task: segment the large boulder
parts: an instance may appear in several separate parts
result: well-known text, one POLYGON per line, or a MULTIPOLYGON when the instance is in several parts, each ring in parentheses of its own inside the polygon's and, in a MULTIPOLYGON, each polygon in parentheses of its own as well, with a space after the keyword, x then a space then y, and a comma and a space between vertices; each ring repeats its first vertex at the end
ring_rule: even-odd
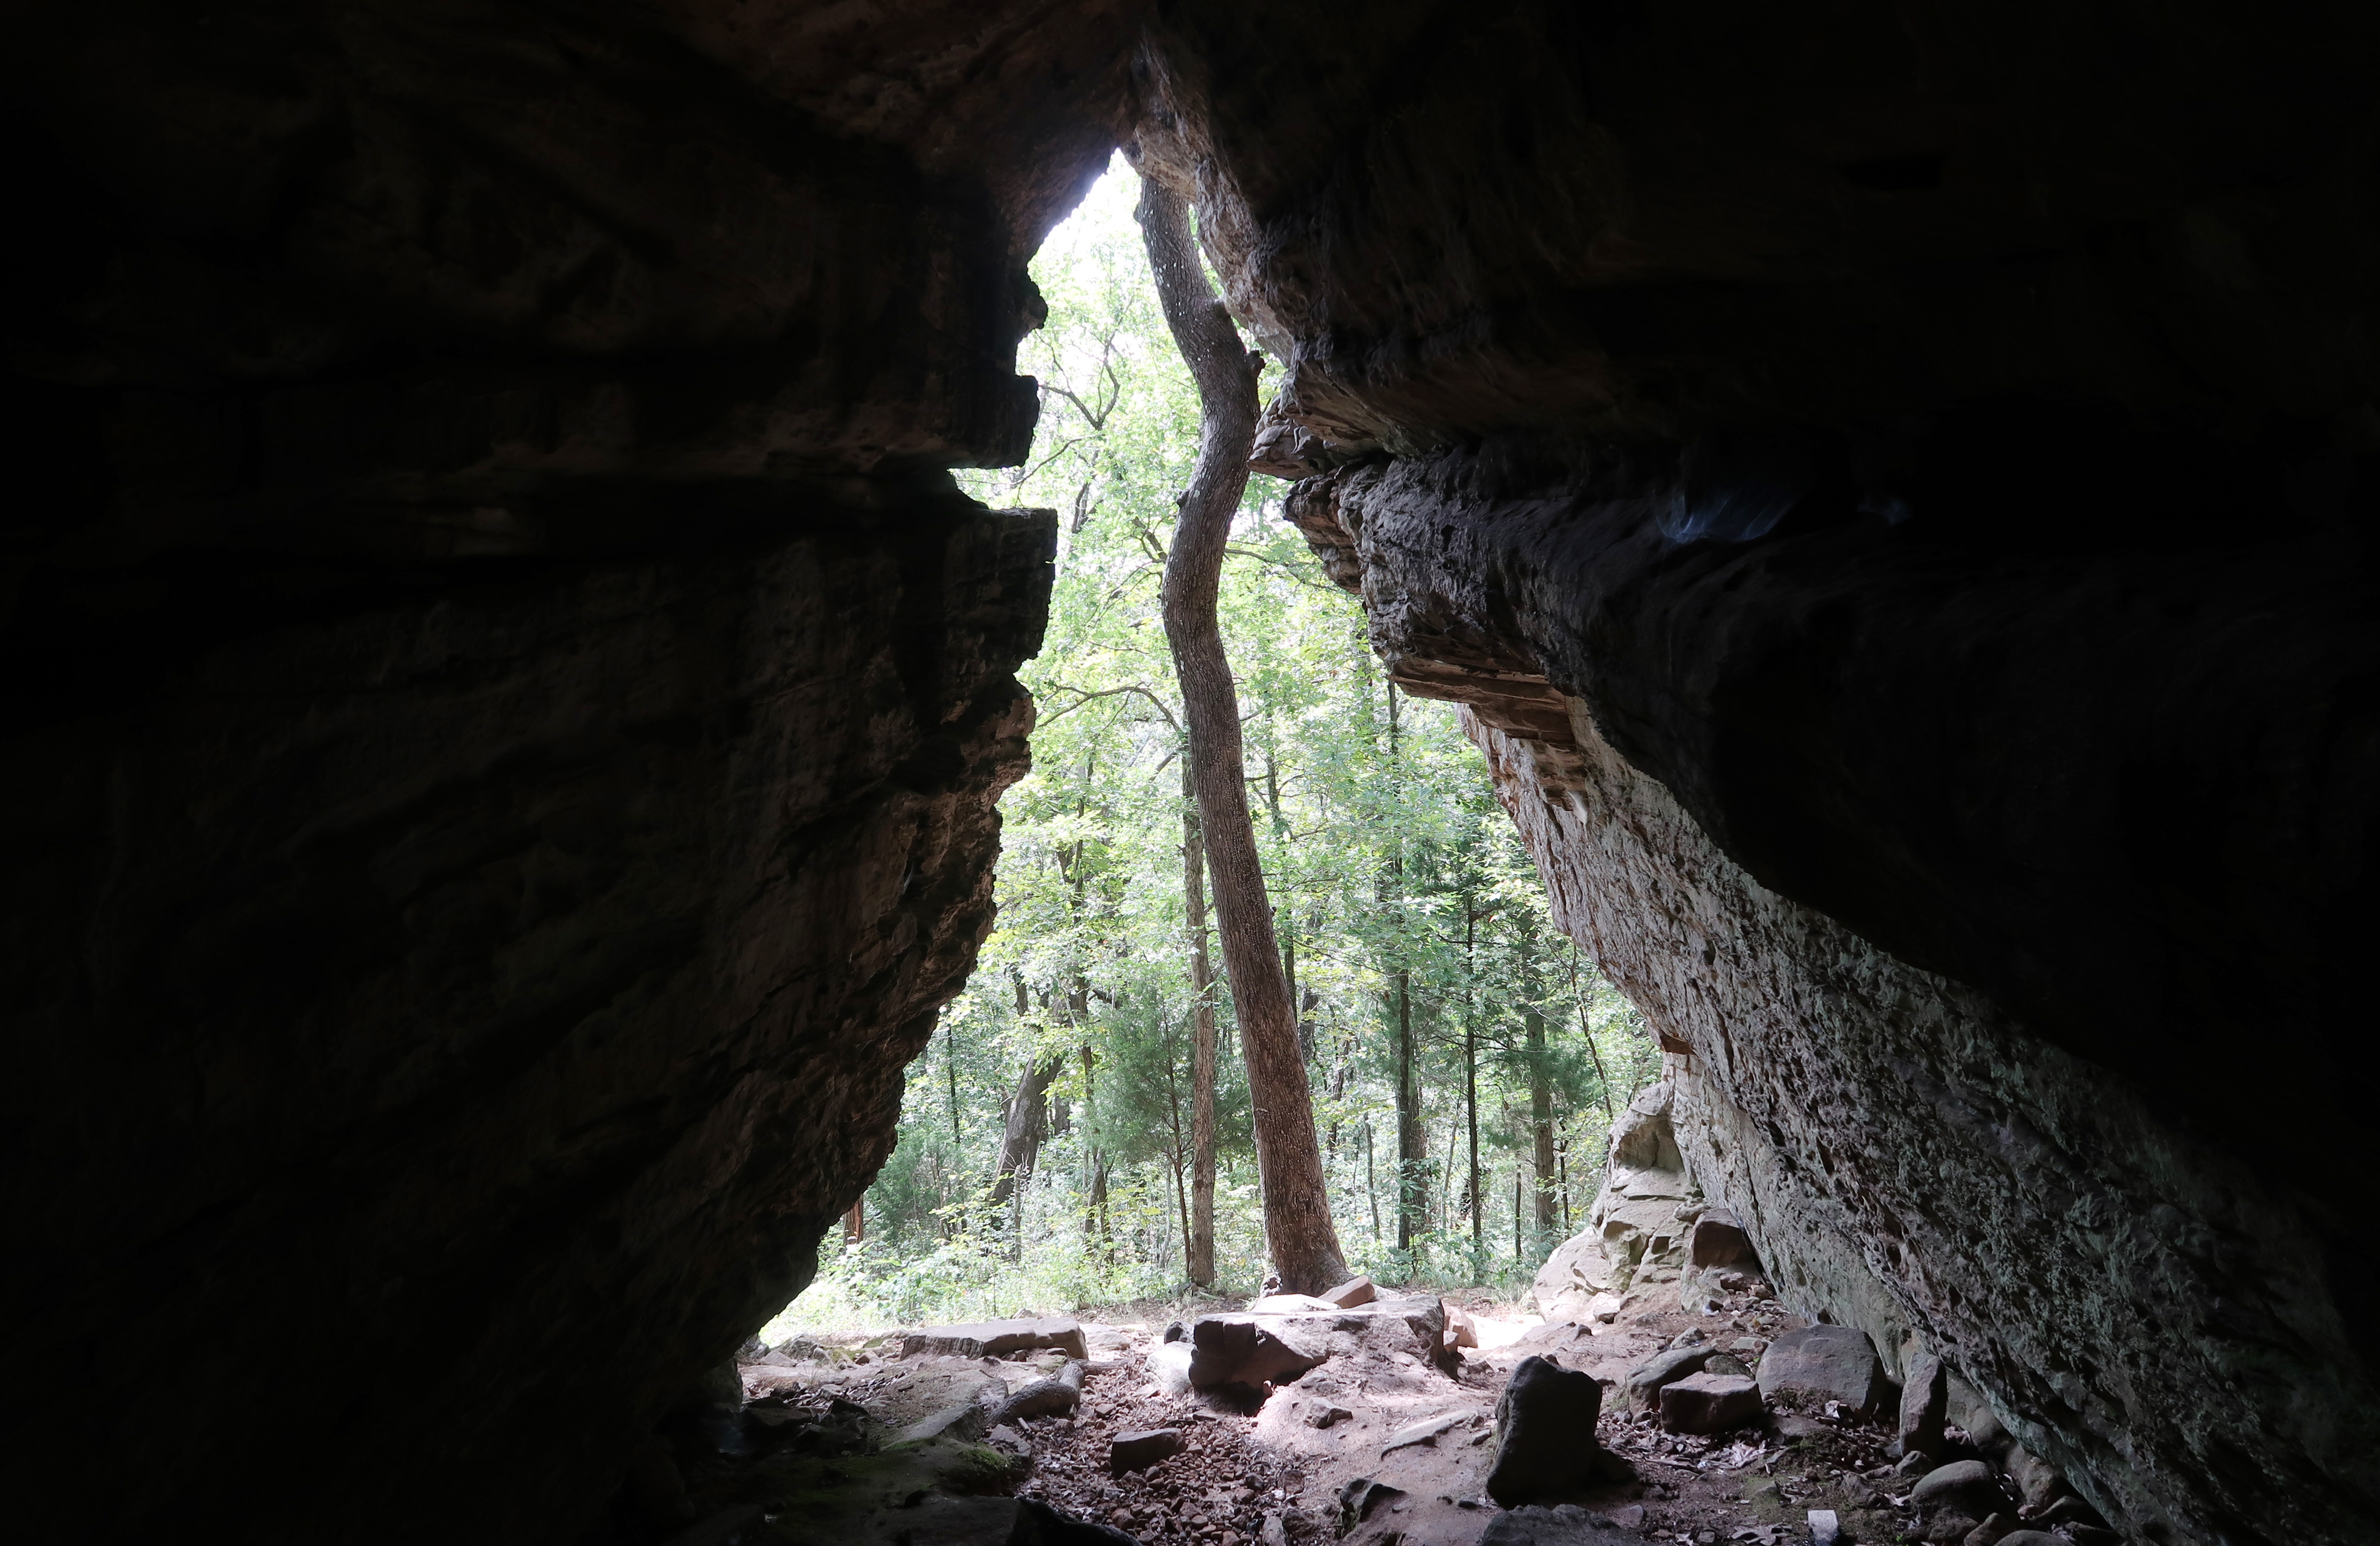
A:
POLYGON ((1818 1325, 1781 1334, 1765 1350, 1758 1368, 1758 1383, 1764 1401, 1770 1405, 1821 1406, 1837 1401, 1848 1411, 1868 1417, 1886 1411, 1892 1389, 1873 1345, 1864 1333, 1848 1327, 1818 1325))
POLYGON ((1500 1506, 1510 1509, 1527 1503, 1554 1503, 1630 1475, 1625 1463, 1602 1449, 1596 1435, 1601 1398, 1600 1383, 1585 1371, 1565 1369, 1547 1357, 1532 1356, 1519 1364, 1500 1398, 1496 1413, 1497 1448, 1485 1489, 1500 1506))
POLYGON ((1150 1359, 1150 1374, 1169 1389, 1177 1374, 1185 1386, 1202 1389, 1285 1382, 1323 1362, 1334 1348, 1353 1345, 1344 1337, 1371 1340, 1434 1360, 1446 1355, 1447 1309, 1434 1295, 1403 1295, 1372 1299, 1346 1308, 1258 1309, 1211 1314, 1169 1326, 1150 1359), (1187 1357, 1166 1350, 1178 1345, 1188 1347, 1187 1357))
POLYGON ((2007 1503, 1990 1467, 1978 1460, 1961 1460, 1939 1467, 1924 1475, 1910 1495, 1911 1504, 1924 1521, 1931 1522, 1946 1515, 1960 1515, 1978 1523, 2005 1509, 2007 1503))
POLYGON ((1203 1389, 1230 1384, 1259 1385, 1290 1379, 1324 1362, 1329 1354, 1329 1323, 1320 1317, 1271 1316, 1238 1313, 1202 1316, 1189 1325, 1186 1337, 1191 1350, 1186 1371, 1190 1384, 1203 1389))

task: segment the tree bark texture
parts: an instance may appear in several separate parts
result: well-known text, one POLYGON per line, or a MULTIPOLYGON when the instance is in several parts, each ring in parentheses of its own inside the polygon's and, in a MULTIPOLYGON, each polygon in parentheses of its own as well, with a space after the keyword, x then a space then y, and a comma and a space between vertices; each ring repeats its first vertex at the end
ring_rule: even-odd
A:
POLYGON ((1267 1228, 1274 1267, 1285 1292, 1318 1293, 1348 1276, 1330 1215, 1311 1102, 1248 810, 1236 690, 1216 617, 1220 578, 1230 528, 1245 485, 1257 409, 1257 357, 1245 348, 1198 264, 1182 197, 1156 180, 1144 177, 1138 216, 1167 323, 1198 387, 1201 406, 1200 446, 1167 564, 1163 590, 1165 626, 1184 701, 1197 805, 1213 887, 1220 938, 1247 1066, 1267 1228))
POLYGON ((1408 1251, 1413 1248, 1423 1200, 1427 1151, 1417 1091, 1409 973, 1402 969, 1392 976, 1396 1026, 1395 1051, 1397 1137, 1396 1195, 1398 1248, 1408 1251))
POLYGON ((1548 1050, 1543 1013, 1532 1007, 1524 1016, 1530 1069, 1530 1109, 1535 1181, 1535 1229, 1541 1239, 1551 1239, 1557 1228, 1556 1207, 1555 1146, 1550 1087, 1546 1064, 1548 1050))
MULTIPOLYGON (((1484 1246, 1484 1203, 1478 1139, 1477 1090, 1477 1016, 1469 990, 1466 986, 1464 1007, 1465 1105, 1468 1149, 1467 1202, 1473 1236, 1475 1270, 1484 1246)), ((1477 913, 1466 898, 1465 947, 1466 982, 1475 982, 1475 954, 1477 913)))
POLYGON ((1051 1058, 1028 1064, 1009 1104, 1001 1150, 997 1161, 991 1200, 995 1207, 1009 1203, 1020 1177, 1031 1175, 1043 1133, 1043 1110, 1048 1089, 1061 1069, 1062 1058, 1051 1058))
POLYGON ((1184 892, 1192 981, 1194 985, 1192 1083, 1192 1175, 1188 1243, 1185 1260, 1187 1277, 1195 1286, 1211 1286, 1214 1281, 1213 1219, 1217 1163, 1215 1117, 1217 1040, 1204 872, 1205 858, 1190 756, 1186 749, 1181 760, 1184 786, 1184 892))

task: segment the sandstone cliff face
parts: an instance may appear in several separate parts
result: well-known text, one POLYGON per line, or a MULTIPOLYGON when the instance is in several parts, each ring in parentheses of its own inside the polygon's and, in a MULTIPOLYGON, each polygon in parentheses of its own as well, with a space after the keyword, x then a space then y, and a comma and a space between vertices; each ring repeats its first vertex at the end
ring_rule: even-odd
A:
POLYGON ((106 4, 11 17, 3 50, 11 194, 6 639, 4 1115, 12 1392, 4 1446, 17 1526, 47 1539, 569 1540, 601 1508, 638 1436, 810 1275, 815 1242, 884 1158, 907 1063, 989 928, 998 793, 1022 772, 1031 710, 1012 673, 1038 645, 1054 532, 1047 517, 982 512, 940 469, 1019 455, 1034 412, 1013 347, 1038 313, 1024 260, 1108 148, 1123 53, 1100 8, 896 6, 839 44, 830 82, 786 80, 734 45, 738 7, 440 3, 309 6, 106 4), (908 116, 863 110, 931 87, 908 116))

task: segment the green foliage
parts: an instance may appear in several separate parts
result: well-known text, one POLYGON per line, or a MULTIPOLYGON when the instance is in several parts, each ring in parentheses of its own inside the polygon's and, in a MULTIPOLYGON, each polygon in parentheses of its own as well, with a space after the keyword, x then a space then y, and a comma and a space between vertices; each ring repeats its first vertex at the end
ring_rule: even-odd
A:
MULTIPOLYGON (((1019 362, 1043 381, 1042 421, 1026 466, 964 480, 987 503, 1046 505, 1061 512, 1061 554, 1046 648, 1023 674, 1039 706, 1032 773, 1006 796, 998 929, 910 1078, 897 1150, 868 1195, 868 1237, 831 1260, 786 1324, 915 1322, 1168 1294, 1181 1287, 1192 1004, 1182 856, 1181 712, 1158 607, 1164 553, 1197 443, 1196 395, 1164 328, 1130 211, 1137 184, 1119 161, 1034 263, 1050 314, 1019 362), (989 1202, 1007 1102, 1026 1068, 1062 1059, 1035 1171, 1005 1208, 989 1202)), ((1596 1187, 1609 1111, 1658 1074, 1658 1058, 1631 1008, 1553 927, 1537 876, 1448 705, 1395 696, 1369 649, 1360 603, 1330 583, 1278 510, 1283 484, 1254 478, 1225 566, 1220 617, 1240 685, 1257 834, 1312 1043, 1309 1068, 1342 1243, 1354 1263, 1394 1282, 1522 1283, 1558 1240, 1534 1232, 1531 1078, 1546 1082, 1564 1160, 1550 1177, 1575 1228, 1596 1187), (1410 980, 1427 1143, 1421 1233, 1412 1252, 1394 1249, 1394 1054, 1383 999, 1397 971, 1410 980), (1483 1196, 1467 1199, 1466 1065, 1475 1070, 1483 1196)), ((1222 1056, 1217 1258, 1225 1290, 1254 1291, 1266 1270, 1247 1100, 1224 984, 1216 984, 1222 1056)))

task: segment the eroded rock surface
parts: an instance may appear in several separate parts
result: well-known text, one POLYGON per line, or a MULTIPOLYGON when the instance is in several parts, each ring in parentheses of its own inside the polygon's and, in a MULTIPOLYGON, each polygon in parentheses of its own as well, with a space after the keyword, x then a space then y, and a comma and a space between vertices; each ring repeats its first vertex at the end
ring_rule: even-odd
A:
MULTIPOLYGON (((1900 961, 1840 924, 1767 888, 1727 856, 1662 784, 1637 769, 1602 736, 1585 700, 1544 683, 1534 654, 1483 655, 1486 620, 1550 590, 1562 565, 1530 566, 1490 539, 1469 568, 1445 542, 1449 504, 1345 498, 1345 485, 1301 488, 1302 518, 1366 559, 1362 578, 1384 649, 1412 683, 1473 699, 1472 727, 1551 889, 1559 915, 1669 1036, 1694 1051, 1673 1057, 1677 1136, 1692 1175, 1742 1222, 1788 1302, 1866 1331, 1891 1358, 1913 1333, 1967 1373, 2024 1438, 2110 1511, 2188 1535, 2250 1528, 2275 1540, 2298 1528, 2359 1531, 2347 1504, 2372 1458, 2360 1434, 2365 1379, 2322 1237, 2291 1189, 2167 1122, 2146 1092, 2038 1036, 1981 993, 1900 961), (2283 1482, 2305 1466, 2339 1467, 2341 1492, 2283 1482), (2212 1448, 2261 1458, 2213 1474, 2193 1458, 2212 1448), (2209 1249, 2216 1237, 2256 1242, 2240 1255, 2209 1249)), ((1557 502, 1509 507, 1510 532, 1548 534, 1633 518, 1625 506, 1557 502)), ((1533 617, 1576 617, 1546 601, 1533 617)))

